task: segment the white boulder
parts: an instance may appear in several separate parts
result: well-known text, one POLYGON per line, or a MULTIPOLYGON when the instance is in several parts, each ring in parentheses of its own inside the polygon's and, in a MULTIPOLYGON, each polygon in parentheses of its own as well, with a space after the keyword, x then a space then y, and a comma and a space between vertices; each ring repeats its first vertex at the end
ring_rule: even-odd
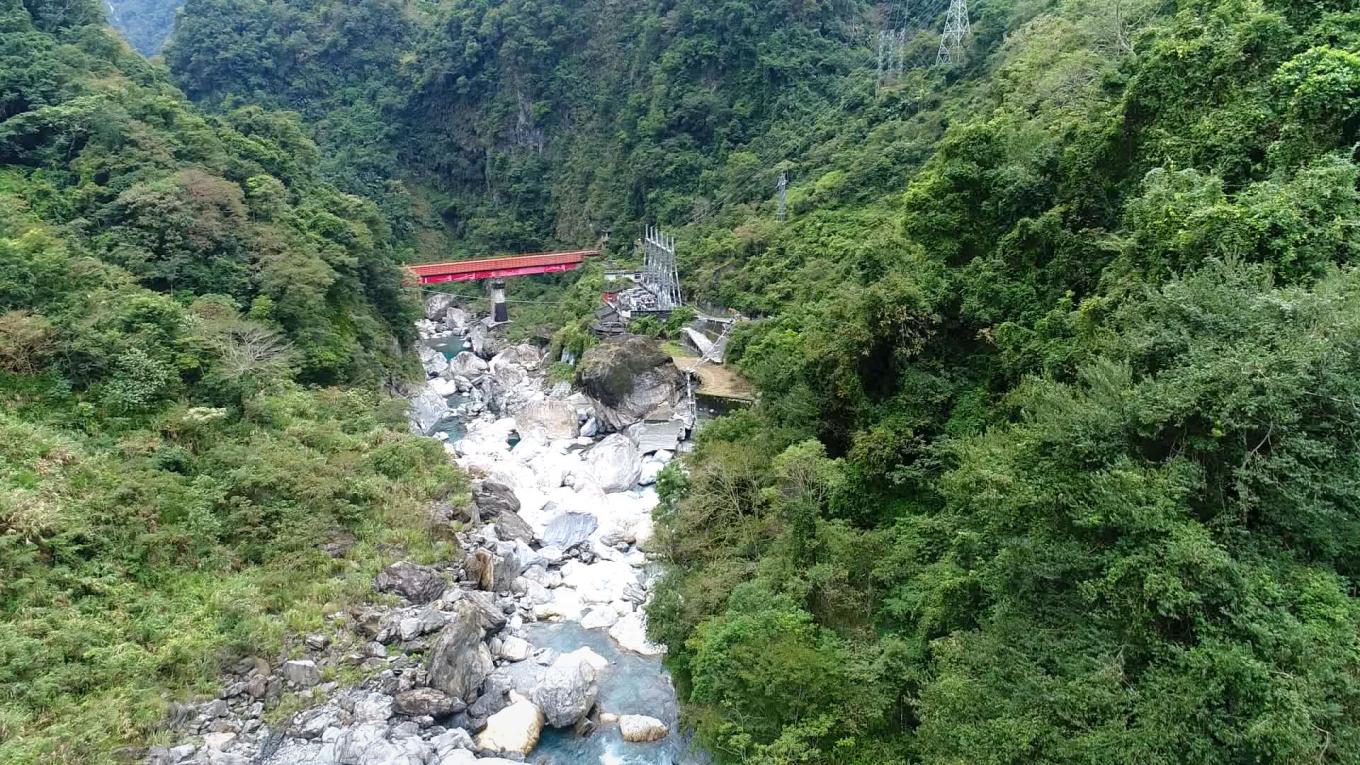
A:
POLYGON ((528 755, 537 744, 544 724, 544 715, 536 705, 516 694, 512 694, 513 702, 487 719, 486 726, 476 739, 476 744, 479 749, 528 755))
POLYGON ((636 445, 626 436, 616 433, 607 437, 586 452, 585 461, 596 482, 604 492, 621 492, 633 488, 637 483, 641 473, 641 455, 636 445))
POLYGON ((618 721, 623 739, 628 742, 639 743, 654 742, 666 737, 669 732, 668 726, 657 718, 640 715, 630 715, 626 714, 621 716, 618 721))

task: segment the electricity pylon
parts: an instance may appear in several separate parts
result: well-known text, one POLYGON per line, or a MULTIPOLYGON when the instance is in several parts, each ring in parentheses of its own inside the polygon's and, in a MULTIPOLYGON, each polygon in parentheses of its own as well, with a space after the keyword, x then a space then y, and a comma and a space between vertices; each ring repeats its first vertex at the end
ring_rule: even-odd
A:
POLYGON ((963 41, 970 33, 970 24, 968 14, 967 0, 952 0, 947 14, 946 22, 937 54, 936 65, 961 63, 963 59, 963 41))

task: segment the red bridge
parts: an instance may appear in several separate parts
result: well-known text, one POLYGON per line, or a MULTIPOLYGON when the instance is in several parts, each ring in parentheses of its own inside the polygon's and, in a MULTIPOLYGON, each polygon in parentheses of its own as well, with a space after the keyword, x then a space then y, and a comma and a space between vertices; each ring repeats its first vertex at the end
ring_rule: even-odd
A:
POLYGON ((563 272, 578 269, 586 257, 599 255, 599 250, 582 250, 567 252, 541 253, 430 264, 413 265, 407 267, 420 284, 471 281, 563 272))

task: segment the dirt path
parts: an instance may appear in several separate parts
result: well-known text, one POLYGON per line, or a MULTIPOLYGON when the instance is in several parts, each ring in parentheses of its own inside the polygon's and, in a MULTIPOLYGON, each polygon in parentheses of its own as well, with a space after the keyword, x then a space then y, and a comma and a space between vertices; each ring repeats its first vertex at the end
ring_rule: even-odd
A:
POLYGON ((733 367, 711 363, 702 363, 700 358, 673 343, 667 343, 666 348, 678 368, 683 371, 694 373, 700 382, 699 393, 720 397, 749 401, 754 400, 754 392, 749 383, 733 367))

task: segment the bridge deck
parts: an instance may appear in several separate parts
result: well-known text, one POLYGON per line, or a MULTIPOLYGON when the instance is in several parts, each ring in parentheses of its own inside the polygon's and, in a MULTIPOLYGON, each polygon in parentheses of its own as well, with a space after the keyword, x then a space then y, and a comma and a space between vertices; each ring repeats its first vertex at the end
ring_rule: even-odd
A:
POLYGON ((541 253, 440 263, 411 265, 407 267, 420 284, 433 284, 564 272, 578 269, 586 257, 598 255, 599 251, 591 250, 541 253))

